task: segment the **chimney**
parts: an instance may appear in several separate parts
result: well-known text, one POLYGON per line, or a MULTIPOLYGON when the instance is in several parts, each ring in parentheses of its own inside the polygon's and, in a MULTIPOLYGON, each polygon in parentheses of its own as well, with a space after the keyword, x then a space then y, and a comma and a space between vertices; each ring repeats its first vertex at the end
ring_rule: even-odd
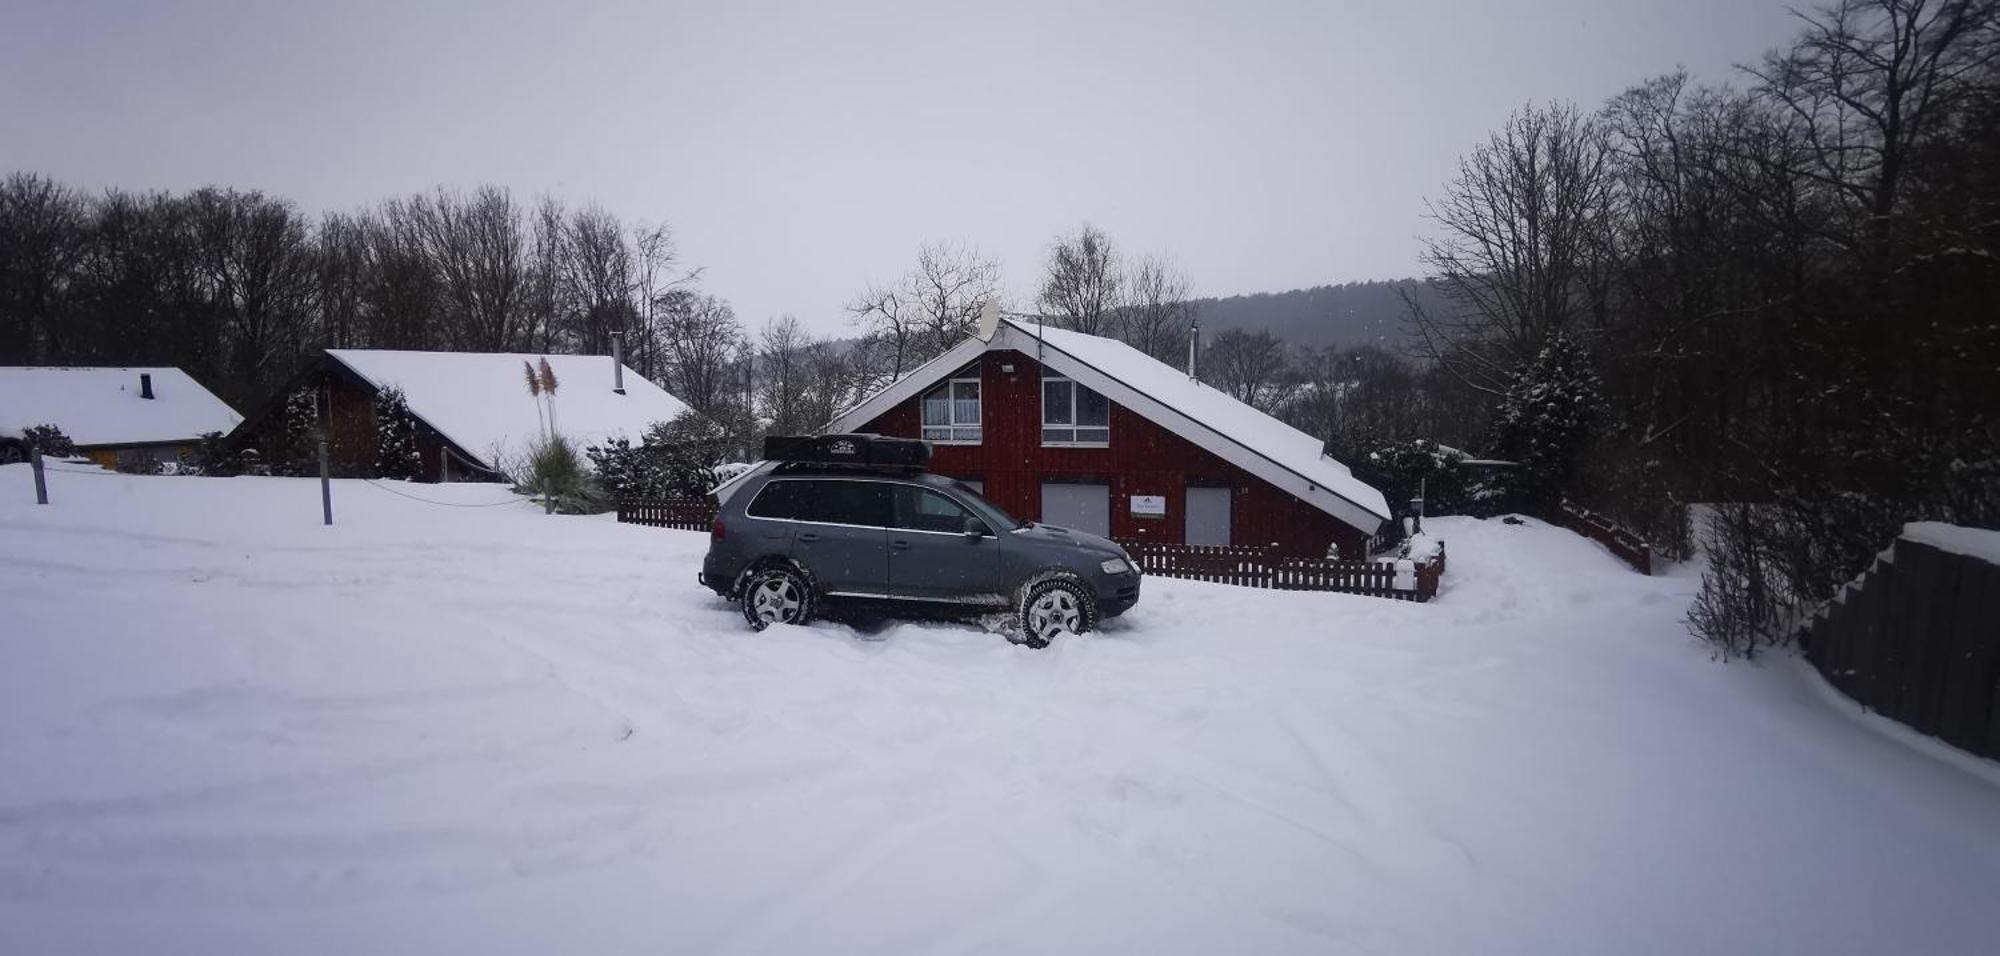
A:
POLYGON ((1199 341, 1199 325, 1196 321, 1191 323, 1188 364, 1188 374, 1191 380, 1199 381, 1197 371, 1197 364, 1199 341))
POLYGON ((615 394, 624 395, 626 391, 623 382, 623 332, 615 332, 611 334, 612 344, 612 356, 614 360, 614 386, 613 390, 615 394))
POLYGON ((140 398, 150 400, 155 398, 152 386, 152 376, 148 373, 141 373, 139 377, 140 379, 140 398))

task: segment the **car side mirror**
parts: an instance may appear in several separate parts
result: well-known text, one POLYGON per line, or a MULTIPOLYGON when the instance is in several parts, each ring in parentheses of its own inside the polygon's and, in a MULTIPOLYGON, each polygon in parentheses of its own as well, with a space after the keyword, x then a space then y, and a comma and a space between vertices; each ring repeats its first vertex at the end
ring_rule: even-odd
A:
POLYGON ((975 517, 967 518, 962 531, 966 538, 974 540, 988 536, 990 532, 983 521, 975 517))

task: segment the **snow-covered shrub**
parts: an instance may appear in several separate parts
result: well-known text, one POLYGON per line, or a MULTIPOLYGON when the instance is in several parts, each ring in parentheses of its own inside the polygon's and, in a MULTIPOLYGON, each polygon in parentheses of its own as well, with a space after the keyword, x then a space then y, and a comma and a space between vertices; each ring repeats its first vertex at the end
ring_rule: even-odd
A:
POLYGON ((604 495, 599 489, 576 446, 560 433, 553 430, 534 442, 515 476, 516 490, 533 495, 555 498, 557 509, 567 513, 594 513, 605 510, 604 495))
POLYGON ((76 454, 76 447, 72 440, 62 432, 60 428, 53 424, 44 424, 23 429, 22 438, 28 449, 39 449, 45 457, 62 457, 76 454))
POLYGON ((1493 485, 1493 471, 1468 467, 1465 452, 1425 439, 1411 439, 1375 448, 1353 465, 1355 475, 1383 492, 1399 527, 1404 517, 1414 513, 1413 499, 1423 495, 1425 515, 1465 515, 1488 517, 1502 512, 1502 492, 1493 485))
POLYGON ((201 435, 193 451, 182 458, 180 474, 220 477, 233 477, 243 472, 244 465, 240 451, 225 441, 225 436, 220 431, 211 431, 201 435))
POLYGON ((317 439, 319 421, 316 389, 307 385, 287 396, 280 415, 276 447, 265 449, 265 460, 273 474, 292 476, 313 475, 318 474, 317 439))
POLYGON ((375 472, 378 477, 392 479, 408 479, 416 477, 420 471, 420 460, 416 440, 416 424, 400 388, 391 387, 378 392, 373 403, 375 430, 375 472))
POLYGON ((725 428, 698 414, 689 411, 668 422, 657 423, 649 428, 638 446, 621 437, 585 449, 598 482, 606 494, 616 499, 697 498, 705 495, 722 480, 719 467, 732 442, 725 428))
POLYGON ((1495 427, 1495 454, 1518 465, 1511 473, 1508 505, 1515 510, 1541 511, 1559 504, 1571 485, 1577 459, 1597 430, 1603 405, 1601 383, 1583 348, 1566 336, 1557 332, 1531 361, 1518 372, 1504 400, 1495 427))

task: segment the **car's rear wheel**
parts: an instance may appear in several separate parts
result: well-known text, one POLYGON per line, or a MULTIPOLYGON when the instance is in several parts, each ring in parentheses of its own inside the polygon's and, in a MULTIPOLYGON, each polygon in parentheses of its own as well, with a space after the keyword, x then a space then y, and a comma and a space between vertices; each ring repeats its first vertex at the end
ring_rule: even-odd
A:
POLYGON ((742 601, 743 614, 753 628, 760 631, 774 623, 801 624, 810 619, 813 607, 813 595, 810 582, 795 569, 775 567, 755 572, 744 586, 742 601))
POLYGON ((1094 596, 1078 582, 1065 578, 1056 578, 1038 583, 1030 588, 1022 604, 1021 621, 1022 642, 1030 647, 1043 648, 1056 638, 1065 634, 1080 635, 1096 629, 1098 612, 1094 596))

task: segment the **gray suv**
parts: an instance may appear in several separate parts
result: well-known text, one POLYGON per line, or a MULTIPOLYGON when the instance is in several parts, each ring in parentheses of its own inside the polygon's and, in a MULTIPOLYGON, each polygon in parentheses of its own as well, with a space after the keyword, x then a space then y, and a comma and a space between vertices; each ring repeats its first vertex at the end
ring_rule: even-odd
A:
POLYGON ((1138 600, 1141 576, 1123 549, 1106 538, 1062 528, 1018 521, 959 481, 915 469, 836 466, 807 462, 764 463, 718 491, 722 500, 699 581, 723 596, 740 602, 749 625, 760 630, 774 622, 799 623, 811 618, 821 600, 887 602, 934 612, 1009 612, 1019 615, 1019 642, 1041 648, 1060 633, 1088 633, 1102 620, 1129 610, 1138 600))

